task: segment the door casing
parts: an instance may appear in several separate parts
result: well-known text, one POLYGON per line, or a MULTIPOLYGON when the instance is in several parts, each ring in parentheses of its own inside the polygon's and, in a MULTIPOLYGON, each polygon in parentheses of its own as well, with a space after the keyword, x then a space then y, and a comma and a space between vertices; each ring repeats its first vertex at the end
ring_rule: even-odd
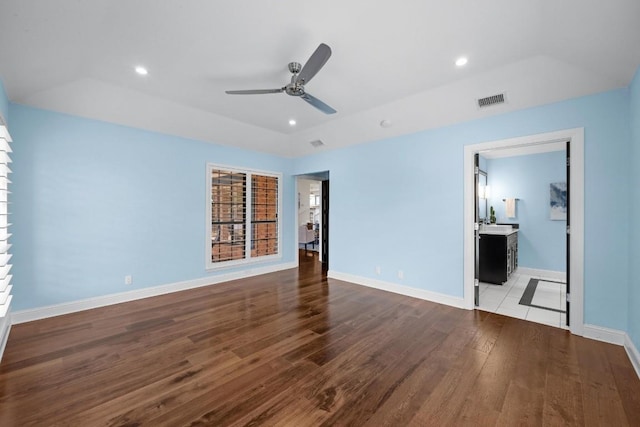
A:
POLYGON ((577 335, 583 335, 584 321, 584 170, 584 128, 575 128, 560 131, 494 141, 471 144, 464 147, 464 227, 464 250, 463 285, 464 307, 468 309, 474 309, 475 229, 475 199, 474 154, 485 150, 524 147, 546 143, 570 141, 571 145, 570 192, 571 196, 569 210, 571 228, 570 251, 570 264, 568 273, 571 278, 571 296, 570 331, 577 335))

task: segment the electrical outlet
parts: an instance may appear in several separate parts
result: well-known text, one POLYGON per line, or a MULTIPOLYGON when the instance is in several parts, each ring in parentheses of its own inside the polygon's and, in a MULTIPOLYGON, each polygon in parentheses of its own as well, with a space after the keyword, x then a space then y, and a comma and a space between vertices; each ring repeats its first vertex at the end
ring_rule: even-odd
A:
POLYGON ((124 281, 125 281, 125 285, 131 285, 132 283, 132 276, 130 275, 126 275, 124 281))
POLYGON ((376 266, 375 269, 375 273, 378 275, 382 274, 381 273, 381 268, 380 266, 376 266))
POLYGON ((404 278, 404 274, 403 270, 398 270, 398 277, 399 279, 403 279, 404 278))

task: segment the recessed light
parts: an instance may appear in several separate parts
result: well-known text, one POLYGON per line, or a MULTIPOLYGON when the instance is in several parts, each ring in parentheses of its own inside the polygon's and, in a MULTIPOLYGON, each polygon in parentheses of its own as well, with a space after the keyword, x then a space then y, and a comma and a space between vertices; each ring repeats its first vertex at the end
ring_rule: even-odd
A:
POLYGON ((392 122, 390 120, 386 119, 385 119, 380 122, 380 126, 384 128, 388 128, 392 126, 392 122))
POLYGON ((296 125, 296 121, 294 119, 290 119, 289 121, 289 125, 291 126, 295 126, 296 125))
POLYGON ((468 60, 466 57, 461 57, 457 59, 455 63, 457 65, 455 66, 461 67, 467 64, 468 60))
POLYGON ((136 73, 137 73, 140 75, 146 75, 148 74, 148 70, 144 67, 142 66, 136 66, 135 69, 136 73))

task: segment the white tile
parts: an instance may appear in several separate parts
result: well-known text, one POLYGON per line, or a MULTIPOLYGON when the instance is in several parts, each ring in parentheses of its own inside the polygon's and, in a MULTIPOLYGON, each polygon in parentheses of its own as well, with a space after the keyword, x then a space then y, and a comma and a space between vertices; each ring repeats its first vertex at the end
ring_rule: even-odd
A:
POLYGON ((517 283, 518 283, 519 279, 520 278, 514 277, 513 276, 509 278, 509 280, 504 284, 507 286, 512 286, 517 283))
POLYGON ((517 307, 506 307, 502 304, 496 311, 496 313, 511 317, 522 319, 526 319, 527 314, 529 310, 529 306, 523 306, 521 305, 517 307))
MULTIPOLYGON (((480 283, 480 310, 491 312, 557 327, 563 327, 566 318, 561 313, 520 305, 519 302, 532 276, 517 273, 513 273, 509 280, 503 285, 480 283)), ((541 292, 538 296, 544 304, 552 304, 557 308, 564 309, 565 296, 563 292, 565 288, 563 284, 538 282, 543 285, 538 288, 541 292)))
POLYGON ((501 302, 501 301, 492 300, 488 300, 484 299, 481 296, 480 300, 480 304, 478 307, 479 309, 484 311, 495 312, 499 306, 501 302))
POLYGON ((503 289, 487 289, 482 295, 483 298, 489 300, 496 301, 500 303, 506 296, 507 292, 503 289))
POLYGON ((524 290, 527 286, 530 280, 530 277, 528 276, 521 276, 518 280, 513 286, 524 290))
POLYGON ((525 290, 524 288, 520 288, 516 286, 512 287, 509 292, 506 296, 520 299, 522 296, 525 290))
POLYGON ((520 305, 519 303, 520 299, 519 297, 515 297, 507 296, 502 302, 500 306, 502 308, 512 308, 523 307, 527 307, 529 306, 520 305))
POLYGON ((528 284, 528 282, 516 282, 512 287, 512 289, 518 289, 522 291, 524 291, 526 288, 528 284))
POLYGON ((536 291, 533 296, 533 297, 532 301, 537 299, 538 300, 542 300, 549 301, 558 302, 561 300, 561 296, 560 292, 538 291, 536 291))
POLYGON ((553 292, 560 292, 566 286, 558 284, 547 282, 540 281, 537 286, 537 290, 545 290, 553 292))
POLYGON ((527 313, 526 320, 532 321, 538 323, 546 324, 551 326, 560 327, 560 313, 531 307, 527 313))
POLYGON ((546 292, 544 291, 540 292, 536 291, 532 299, 531 303, 538 306, 556 309, 562 309, 561 302, 561 298, 560 293, 546 292))

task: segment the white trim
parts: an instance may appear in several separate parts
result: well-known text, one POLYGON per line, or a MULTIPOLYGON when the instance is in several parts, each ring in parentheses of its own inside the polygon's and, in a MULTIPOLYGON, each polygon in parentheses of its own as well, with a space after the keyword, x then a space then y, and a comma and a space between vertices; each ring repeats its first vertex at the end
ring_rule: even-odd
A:
POLYGON ((206 164, 206 191, 205 198, 206 202, 205 233, 205 269, 209 272, 241 266, 274 261, 282 259, 282 226, 283 174, 279 172, 268 171, 250 168, 245 168, 208 162, 206 164), (211 262, 211 219, 212 215, 211 208, 211 172, 215 169, 230 171, 241 173, 246 175, 245 230, 245 258, 217 263, 211 262), (252 190, 251 175, 257 175, 268 176, 277 178, 278 186, 278 207, 277 216, 278 250, 277 254, 255 257, 251 257, 251 243, 252 235, 251 216, 252 206, 251 202, 252 198, 252 190))
POLYGON ((583 337, 592 339, 612 344, 623 346, 625 341, 625 337, 626 333, 622 331, 618 330, 589 324, 585 324, 583 328, 583 337))
POLYGON ((566 272, 547 270, 527 268, 528 267, 518 267, 515 273, 531 276, 535 278, 549 279, 550 280, 557 281, 566 282, 566 272))
MULTIPOLYGON (((300 224, 299 219, 298 197, 300 190, 299 181, 302 180, 315 181, 320 183, 320 199, 321 201, 320 206, 322 211, 322 193, 323 189, 322 184, 323 180, 319 178, 315 178, 311 177, 307 174, 302 174, 298 175, 295 175, 295 190, 294 194, 296 195, 294 239, 295 255, 296 262, 299 263, 299 249, 300 245, 298 233, 300 224)), ((322 212, 319 219, 319 229, 318 258, 318 262, 322 263, 322 230, 323 225, 322 220, 322 212)))
POLYGON ((454 307, 465 309, 464 298, 455 297, 439 293, 421 289, 414 288, 398 284, 340 272, 329 270, 327 276, 329 278, 340 280, 363 286, 425 300, 454 307))
POLYGON ((195 288, 217 284, 233 280, 241 279, 288 269, 296 268, 294 261, 260 268, 255 268, 213 276, 204 277, 197 279, 184 281, 108 295, 32 309, 16 311, 12 313, 12 323, 17 324, 76 312, 156 296, 172 293, 195 288))
POLYGON ((318 260, 321 264, 323 261, 323 245, 322 241, 323 241, 322 237, 323 223, 323 188, 322 181, 318 181, 320 184, 320 213, 318 221, 318 260))
POLYGON ((639 378, 640 378, 640 353, 636 347, 628 334, 625 334, 625 339, 624 346, 630 360, 639 378))
POLYGON ((570 253, 571 292, 572 306, 570 322, 570 329, 573 334, 583 335, 584 311, 584 128, 575 128, 560 131, 468 145, 464 146, 464 222, 463 226, 464 234, 464 247, 463 251, 464 263, 464 286, 464 302, 465 308, 474 309, 474 193, 473 183, 474 179, 474 154, 487 150, 521 147, 537 144, 571 140, 570 199, 571 242, 570 253))
POLYGON ((294 207, 295 213, 294 217, 295 219, 294 223, 295 227, 293 233, 294 245, 293 247, 295 248, 294 252, 296 267, 299 267, 299 235, 298 237, 299 229, 299 190, 300 192, 299 184, 300 176, 295 176, 294 194, 295 196, 294 207))

